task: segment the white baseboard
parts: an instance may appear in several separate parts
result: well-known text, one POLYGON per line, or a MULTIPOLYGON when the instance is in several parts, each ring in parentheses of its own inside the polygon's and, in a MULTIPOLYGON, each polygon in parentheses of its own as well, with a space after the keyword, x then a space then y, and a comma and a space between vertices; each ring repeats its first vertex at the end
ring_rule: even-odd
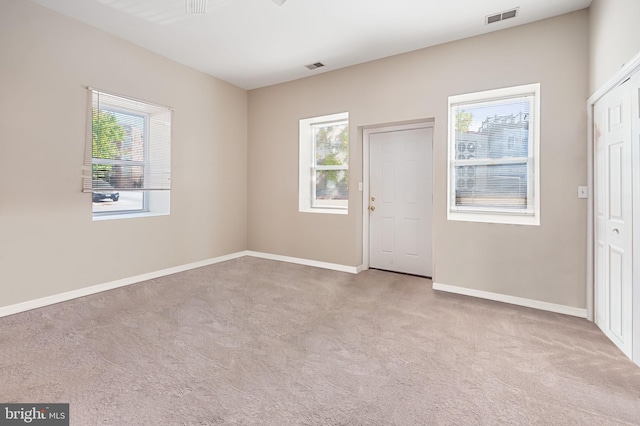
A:
POLYGON ((354 267, 305 259, 283 256, 251 251, 242 251, 226 255, 156 271, 118 280, 40 298, 3 307, 0 307, 0 317, 6 316, 66 301, 141 282, 169 275, 242 257, 249 256, 327 269, 355 274, 361 271, 362 267, 354 267))
MULTIPOLYGON (((11 315, 54 304, 153 279, 242 257, 248 256, 297 264, 355 274, 364 270, 363 265, 351 266, 259 252, 247 250, 161 270, 75 290, 28 301, 0 308, 0 317, 11 315)), ((588 317, 586 309, 578 308, 501 294, 443 284, 433 282, 433 289, 453 293, 475 297, 522 306, 584 318, 588 317)))
POLYGON ((587 310, 585 309, 524 298, 496 293, 489 292, 433 282, 433 289, 446 292, 464 295, 506 303, 568 315, 587 319, 587 310))
POLYGON ((359 272, 360 267, 343 265, 312 260, 279 255, 272 254, 252 251, 246 251, 246 255, 265 259, 274 260, 296 264, 315 267, 349 273, 356 274, 359 272))
POLYGON ((6 316, 50 305, 70 300, 137 283, 197 268, 211 265, 217 263, 246 256, 247 252, 244 251, 178 266, 105 283, 53 295, 20 303, 3 307, 0 307, 0 317, 6 316))

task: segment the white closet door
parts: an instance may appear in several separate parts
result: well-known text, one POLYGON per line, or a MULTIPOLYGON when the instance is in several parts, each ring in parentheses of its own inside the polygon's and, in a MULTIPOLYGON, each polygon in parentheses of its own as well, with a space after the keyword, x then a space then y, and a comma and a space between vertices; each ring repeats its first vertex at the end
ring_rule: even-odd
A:
POLYGON ((611 340, 628 356, 632 357, 632 324, 633 320, 632 303, 633 268, 632 189, 632 158, 631 154, 632 128, 631 99, 629 85, 624 84, 611 91, 596 104, 594 109, 595 195, 596 244, 595 261, 595 313, 596 323, 611 340))

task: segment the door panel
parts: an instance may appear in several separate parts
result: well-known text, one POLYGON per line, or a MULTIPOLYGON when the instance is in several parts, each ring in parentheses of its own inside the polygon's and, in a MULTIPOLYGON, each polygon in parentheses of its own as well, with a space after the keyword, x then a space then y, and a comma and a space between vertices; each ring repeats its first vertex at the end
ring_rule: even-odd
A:
POLYGON ((395 228, 394 225, 394 218, 384 217, 386 218, 381 218, 381 223, 382 231, 381 229, 382 239, 381 237, 382 243, 381 251, 386 254, 393 255, 394 253, 395 228))
POLYGON ((595 321, 597 325, 605 324, 606 309, 605 308, 607 301, 605 290, 604 267, 604 257, 605 251, 604 242, 596 241, 595 260, 596 264, 600 262, 595 271, 595 321))
POLYGON ((419 220, 415 219, 405 219, 404 228, 403 226, 404 233, 403 238, 405 242, 405 255, 410 256, 419 256, 419 248, 420 242, 419 240, 420 226, 419 220))
POLYGON ((622 169, 623 165, 622 160, 622 143, 618 143, 609 146, 609 192, 608 196, 609 202, 609 219, 612 220, 623 221, 622 192, 622 169))
POLYGON ((405 204, 417 204, 419 201, 419 187, 418 183, 419 177, 419 162, 411 160, 413 161, 406 161, 404 165, 405 174, 404 199, 405 204))
POLYGON ((432 232, 431 228, 432 208, 432 128, 424 128, 371 133, 369 137, 370 167, 370 176, 369 207, 373 208, 369 213, 369 227, 370 267, 425 276, 432 276, 432 232))
MULTIPOLYGON (((622 288, 623 284, 624 252, 615 248, 610 246, 609 249, 609 303, 611 307, 622 306, 622 288)), ((623 336, 622 323, 623 325, 622 314, 621 310, 616 309, 609 309, 609 330, 617 337, 622 340, 623 336)))
POLYGON ((394 190, 395 186, 394 165, 392 162, 387 161, 382 163, 382 203, 394 203, 394 190))

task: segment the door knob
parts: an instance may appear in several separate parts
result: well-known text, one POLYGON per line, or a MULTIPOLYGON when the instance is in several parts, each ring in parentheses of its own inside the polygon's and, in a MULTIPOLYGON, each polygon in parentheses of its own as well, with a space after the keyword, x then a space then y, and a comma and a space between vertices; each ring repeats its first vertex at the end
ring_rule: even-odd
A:
POLYGON ((612 231, 613 232, 617 234, 619 234, 619 229, 617 228, 613 228, 612 231))
POLYGON ((375 206, 371 206, 368 208, 372 211, 375 211, 376 207, 375 206))

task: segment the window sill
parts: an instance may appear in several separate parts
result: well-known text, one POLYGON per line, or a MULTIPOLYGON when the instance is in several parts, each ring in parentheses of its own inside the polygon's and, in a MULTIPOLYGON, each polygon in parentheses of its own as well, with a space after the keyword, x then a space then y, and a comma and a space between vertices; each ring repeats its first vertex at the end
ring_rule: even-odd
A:
POLYGON ((104 214, 98 215, 93 215, 93 221, 102 221, 124 219, 130 219, 147 217, 162 216, 167 216, 171 214, 167 212, 127 212, 125 213, 104 214))
POLYGON ((506 213, 487 213, 455 212, 449 211, 447 217, 448 220, 455 221, 476 222, 502 224, 538 226, 540 225, 540 220, 539 213, 534 215, 517 215, 506 213))
POLYGON ((347 215, 348 213, 348 209, 344 209, 324 208, 309 208, 307 209, 300 209, 299 212, 304 213, 315 213, 326 214, 347 215))

